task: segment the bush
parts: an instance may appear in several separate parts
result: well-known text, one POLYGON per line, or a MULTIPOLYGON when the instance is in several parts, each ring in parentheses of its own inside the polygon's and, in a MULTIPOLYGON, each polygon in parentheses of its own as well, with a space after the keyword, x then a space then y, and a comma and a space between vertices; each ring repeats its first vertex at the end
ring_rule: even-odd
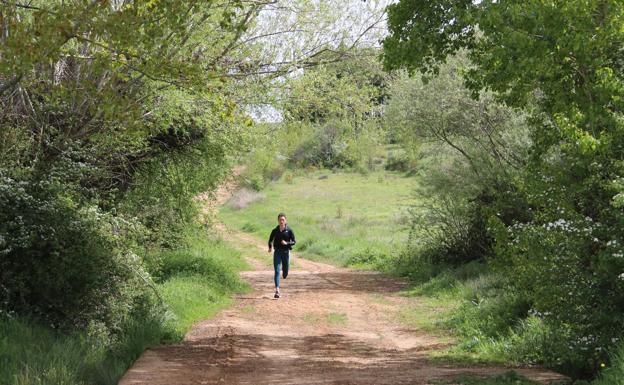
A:
POLYGON ((336 120, 332 120, 320 125, 309 124, 308 129, 312 130, 313 135, 299 144, 293 151, 290 157, 292 163, 301 168, 312 166, 323 168, 349 168, 361 171, 370 171, 374 167, 373 156, 378 140, 374 125, 371 123, 357 131, 352 126, 350 122, 336 120))
POLYGON ((196 221, 199 213, 197 202, 193 199, 197 194, 215 190, 228 171, 229 167, 224 155, 224 146, 207 138, 195 144, 194 150, 162 154, 151 161, 144 164, 135 172, 133 187, 124 196, 117 209, 130 217, 134 217, 149 230, 147 246, 157 248, 161 247, 174 248, 181 242, 187 227, 196 221))
POLYGON ((150 296, 142 277, 147 276, 139 259, 126 248, 136 231, 140 229, 139 225, 100 211, 95 207, 79 206, 61 192, 61 187, 50 182, 13 179, 5 174, 0 174, 0 212, 4 216, 0 222, 0 279, 3 289, 0 293, 0 303, 5 310, 38 317, 50 325, 86 327, 92 321, 103 322, 111 331, 119 331, 124 320, 150 296))
POLYGON ((394 152, 389 154, 383 169, 390 171, 409 172, 415 172, 417 165, 417 161, 413 159, 409 158, 406 152, 398 153, 394 152))
POLYGON ((582 217, 567 217, 563 209, 557 219, 546 223, 535 221, 501 228, 499 220, 492 220, 492 228, 498 228, 497 243, 497 259, 494 264, 504 275, 515 277, 513 287, 529 298, 534 311, 552 330, 556 330, 558 342, 552 346, 553 350, 544 353, 551 362, 556 362, 563 367, 570 368, 578 375, 586 375, 594 371, 600 363, 606 360, 605 353, 611 345, 614 338, 621 338, 624 325, 624 319, 618 310, 623 302, 624 285, 618 275, 624 266, 616 267, 619 262, 617 240, 607 245, 599 240, 608 233, 604 225, 582 217), (596 248, 603 251, 596 255, 596 248))
POLYGON ((217 284, 225 289, 233 289, 239 287, 240 282, 237 274, 227 265, 223 261, 210 258, 210 256, 203 255, 192 249, 178 249, 167 253, 163 258, 164 262, 159 275, 159 281, 164 281, 175 276, 183 276, 198 275, 207 280, 217 284))

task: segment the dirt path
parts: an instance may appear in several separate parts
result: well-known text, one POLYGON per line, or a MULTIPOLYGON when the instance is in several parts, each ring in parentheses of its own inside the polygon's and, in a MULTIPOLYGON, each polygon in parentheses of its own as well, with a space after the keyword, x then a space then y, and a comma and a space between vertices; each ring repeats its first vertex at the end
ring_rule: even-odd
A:
MULTIPOLYGON (((120 385, 143 384, 150 385, 223 384, 235 385, 288 384, 297 385, 330 384, 338 385, 361 384, 379 385, 390 384, 426 384, 433 380, 448 379, 462 374, 489 375, 504 372, 509 369, 486 367, 460 367, 433 363, 427 359, 427 352, 446 346, 444 341, 421 331, 408 329, 398 321, 397 315, 410 299, 397 295, 404 283, 374 273, 338 268, 301 259, 295 253, 293 271, 282 284, 282 298, 274 301, 271 262, 263 241, 220 225, 219 229, 239 245, 246 245, 245 250, 253 270, 242 273, 243 278, 251 284, 253 291, 249 294, 239 295, 233 307, 220 313, 216 318, 197 323, 181 344, 157 347, 146 351, 121 380, 120 385)), ((529 369, 516 369, 519 373, 544 383, 564 378, 552 372, 529 369)))

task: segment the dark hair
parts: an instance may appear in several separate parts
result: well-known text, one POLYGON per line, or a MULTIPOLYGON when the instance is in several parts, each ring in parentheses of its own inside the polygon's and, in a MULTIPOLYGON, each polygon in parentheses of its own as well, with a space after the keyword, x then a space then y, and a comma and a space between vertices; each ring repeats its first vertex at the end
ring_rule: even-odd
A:
POLYGON ((286 217, 286 215, 284 213, 280 212, 277 217, 279 221, 280 216, 281 217, 287 218, 286 217))

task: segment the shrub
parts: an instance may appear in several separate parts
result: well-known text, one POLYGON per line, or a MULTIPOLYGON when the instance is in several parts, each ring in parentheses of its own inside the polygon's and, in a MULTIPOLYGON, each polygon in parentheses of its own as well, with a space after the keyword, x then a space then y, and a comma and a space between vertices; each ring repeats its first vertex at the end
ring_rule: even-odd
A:
POLYGON ((559 219, 546 222, 539 220, 501 228, 500 221, 492 220, 492 228, 498 228, 496 266, 504 275, 515 277, 513 287, 529 298, 534 311, 552 330, 556 330, 558 342, 551 346, 552 350, 545 352, 550 362, 557 362, 560 366, 572 369, 578 375, 585 375, 592 372, 606 359, 605 354, 614 338, 621 338, 621 331, 624 326, 624 319, 616 309, 620 308, 623 298, 624 288, 618 275, 623 268, 619 263, 619 239, 602 243, 599 239, 609 233, 603 225, 588 218, 578 217, 560 207, 559 219))
POLYGON ((185 228, 195 222, 199 213, 198 206, 193 198, 199 193, 215 190, 228 171, 228 164, 224 155, 224 144, 214 143, 209 137, 197 142, 192 150, 162 154, 151 161, 144 164, 135 171, 133 187, 126 192, 117 209, 128 216, 137 218, 149 231, 148 246, 173 248, 182 241, 185 228))
POLYGON ((129 251, 127 245, 140 227, 135 223, 102 212, 94 206, 79 207, 71 198, 61 194, 61 187, 51 182, 42 181, 35 183, 29 180, 15 179, 0 173, 0 212, 4 216, 0 222, 0 280, 4 289, 0 291, 0 303, 4 309, 41 318, 51 325, 86 327, 90 321, 101 321, 112 331, 119 331, 124 320, 150 296, 142 277, 147 276, 138 257, 129 251))
POLYGON ((414 172, 417 166, 416 160, 409 158, 406 152, 396 153, 398 152, 393 152, 389 154, 384 166, 384 169, 389 171, 410 172, 414 172))

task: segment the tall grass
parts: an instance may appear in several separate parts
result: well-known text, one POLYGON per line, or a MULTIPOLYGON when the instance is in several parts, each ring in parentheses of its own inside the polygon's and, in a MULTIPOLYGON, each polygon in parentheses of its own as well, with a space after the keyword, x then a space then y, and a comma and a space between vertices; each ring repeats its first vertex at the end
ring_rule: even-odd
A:
POLYGON ((99 352, 90 348, 82 335, 64 335, 51 329, 43 327, 25 320, 3 317, 0 321, 0 378, 0 384, 53 384, 66 385, 84 384, 84 372, 93 362, 101 359, 99 352))
POLYGON ((471 376, 461 376, 448 381, 436 382, 437 385, 537 385, 540 383, 529 380, 524 377, 519 375, 513 371, 510 371, 505 373, 487 378, 471 376))
POLYGON ((155 287, 164 302, 163 307, 166 311, 147 312, 139 318, 128 321, 113 341, 103 341, 94 331, 63 332, 27 319, 0 315, 0 385, 115 385, 128 367, 149 347, 162 342, 176 342, 181 340, 194 322, 210 317, 230 302, 230 293, 246 289, 236 272, 246 266, 238 252, 219 240, 198 232, 191 232, 185 238, 184 245, 177 249, 163 252, 152 258, 159 261, 156 272, 157 283, 155 287))
POLYGON ((14 318, 3 316, 0 321, 0 381, 2 385, 42 384, 68 385, 93 384, 114 385, 132 362, 142 353, 145 348, 159 342, 162 331, 161 325, 151 320, 141 324, 135 323, 128 325, 119 341, 108 347, 102 346, 92 339, 84 331, 68 334, 22 318, 14 318))
POLYGON ((595 385, 624 385, 624 344, 620 343, 619 345, 612 355, 610 364, 605 366, 600 374, 596 380, 595 380, 590 384, 595 385))
POLYGON ((195 321, 211 317, 219 310, 228 305, 231 301, 228 294, 234 291, 243 291, 247 288, 239 278, 236 272, 245 268, 246 264, 240 257, 240 252, 233 249, 224 242, 219 240, 196 236, 189 240, 186 247, 165 253, 161 269, 158 287, 170 311, 166 323, 168 333, 167 338, 173 341, 180 340, 195 321))

